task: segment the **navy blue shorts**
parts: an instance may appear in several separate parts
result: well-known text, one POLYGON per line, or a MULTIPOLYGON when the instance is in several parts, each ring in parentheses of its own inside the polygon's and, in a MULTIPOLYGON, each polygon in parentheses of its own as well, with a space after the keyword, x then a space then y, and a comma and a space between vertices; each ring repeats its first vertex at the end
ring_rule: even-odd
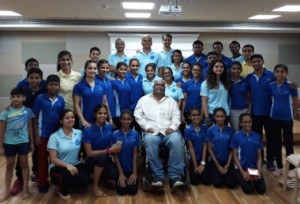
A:
POLYGON ((5 152, 5 156, 10 157, 18 155, 16 154, 20 155, 24 155, 29 153, 31 149, 29 143, 21 143, 19 144, 3 144, 3 145, 5 152))

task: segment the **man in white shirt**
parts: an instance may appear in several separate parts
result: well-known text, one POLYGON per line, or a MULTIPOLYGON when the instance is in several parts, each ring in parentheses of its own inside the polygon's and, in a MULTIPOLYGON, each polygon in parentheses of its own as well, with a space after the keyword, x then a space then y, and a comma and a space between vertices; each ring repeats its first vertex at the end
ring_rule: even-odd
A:
POLYGON ((175 100, 165 95, 165 84, 163 80, 159 80, 154 83, 153 89, 153 93, 142 97, 138 102, 134 113, 135 119, 144 131, 145 133, 143 141, 152 172, 153 181, 152 182, 152 186, 163 187, 164 172, 162 164, 159 157, 159 147, 162 142, 169 150, 168 171, 168 175, 170 180, 171 186, 175 187, 183 185, 182 177, 184 166, 184 147, 182 138, 178 131, 178 129, 180 122, 180 112, 177 104, 175 100))

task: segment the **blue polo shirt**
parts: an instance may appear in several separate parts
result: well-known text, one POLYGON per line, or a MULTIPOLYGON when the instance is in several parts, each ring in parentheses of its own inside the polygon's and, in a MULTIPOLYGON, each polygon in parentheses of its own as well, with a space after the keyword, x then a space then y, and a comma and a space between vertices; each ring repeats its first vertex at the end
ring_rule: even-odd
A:
POLYGON ((206 78, 210 65, 207 65, 207 66, 203 68, 202 73, 202 78, 205 79, 206 79, 206 78))
POLYGON ((23 88, 25 92, 26 99, 23 103, 23 105, 29 108, 32 108, 36 99, 38 96, 39 95, 46 92, 46 89, 40 89, 40 90, 35 92, 33 91, 28 87, 25 87, 23 88))
POLYGON ((81 105, 82 113, 86 121, 90 123, 94 122, 94 110, 96 106, 103 103, 103 96, 106 95, 105 87, 103 85, 99 80, 94 80, 94 87, 92 87, 87 83, 86 79, 82 79, 81 81, 76 84, 75 85, 73 91, 73 96, 80 96, 81 98, 81 105))
POLYGON ((130 109, 133 110, 134 110, 139 99, 144 95, 143 84, 143 79, 142 75, 138 74, 135 78, 131 73, 132 72, 128 72, 125 77, 128 81, 129 85, 131 89, 130 105, 130 109))
POLYGON ((187 81, 183 80, 183 76, 180 77, 176 80, 175 81, 176 83, 180 83, 182 88, 183 89, 184 89, 184 85, 185 86, 187 82, 192 80, 192 77, 188 80, 187 81))
POLYGON ((231 59, 227 57, 222 54, 221 59, 225 65, 224 69, 225 67, 225 70, 229 70, 231 68, 232 60, 231 59))
POLYGON ((108 59, 109 65, 111 65, 115 67, 116 67, 116 66, 118 62, 122 62, 128 65, 130 59, 129 58, 125 53, 124 55, 120 57, 116 54, 118 53, 114 53, 110 55, 109 54, 108 59))
POLYGON ((114 93, 110 79, 107 77, 104 78, 106 79, 101 78, 98 74, 95 78, 105 87, 105 89, 107 100, 109 105, 110 113, 112 117, 116 117, 116 103, 114 95, 114 93))
MULTIPOLYGON (((30 86, 27 78, 24 78, 24 79, 18 82, 17 85, 18 88, 29 88, 30 86)), ((43 78, 39 85, 40 89, 41 89, 45 90, 46 88, 46 82, 43 78)))
POLYGON ((3 142, 6 144, 10 144, 14 145, 24 143, 28 143, 30 138, 28 130, 28 122, 34 117, 33 113, 31 109, 24 106, 20 107, 22 108, 17 109, 9 107, 7 111, 2 111, 0 117, 0 121, 2 121, 6 122, 6 126, 4 134, 3 142))
POLYGON ((166 67, 170 66, 172 63, 172 59, 171 59, 174 49, 171 48, 169 52, 167 52, 163 50, 161 50, 160 55, 161 58, 163 63, 163 66, 166 67))
POLYGON ((247 97, 247 83, 245 79, 243 78, 242 77, 239 81, 235 82, 232 80, 231 79, 231 84, 229 92, 230 102, 230 108, 236 110, 240 110, 248 108, 247 97))
POLYGON ((270 116, 271 102, 271 98, 268 90, 269 84, 275 80, 273 73, 265 68, 264 69, 263 74, 259 77, 258 77, 253 73, 248 74, 246 78, 248 89, 250 92, 251 98, 251 114, 255 116, 260 116, 258 115, 265 116, 270 116))
POLYGON ((58 94, 54 100, 52 100, 48 97, 48 93, 44 93, 44 94, 39 95, 36 99, 32 109, 36 117, 38 117, 38 123, 39 133, 40 137, 47 138, 60 127, 60 123, 59 120, 60 116, 65 109, 65 103, 64 98, 59 95, 58 94))
POLYGON ((103 150, 111 147, 112 134, 114 130, 114 128, 112 124, 106 123, 103 127, 97 126, 99 125, 94 124, 90 127, 88 127, 83 130, 83 134, 82 143, 87 143, 91 144, 92 150, 103 150))
POLYGON ((289 81, 285 81, 282 85, 278 85, 276 81, 273 81, 269 86, 269 94, 271 95, 272 99, 271 112, 270 116, 272 119, 281 120, 293 120, 293 116, 292 97, 296 97, 298 96, 298 92, 296 88, 292 88, 290 83, 289 81))
POLYGON ((233 61, 231 62, 237 61, 241 63, 245 61, 243 56, 240 54, 236 57, 233 57, 229 58, 233 61))
POLYGON ((175 81, 181 77, 182 73, 182 63, 181 63, 179 68, 177 69, 174 64, 169 65, 169 66, 172 70, 174 79, 175 81))
POLYGON ((198 132, 195 128, 193 124, 191 124, 185 128, 184 133, 184 137, 185 141, 191 141, 191 142, 193 145, 194 150, 197 163, 198 162, 202 160, 202 158, 203 148, 205 140, 206 132, 208 128, 208 127, 202 124, 200 125, 200 129, 198 132))
POLYGON ((237 149, 238 151, 238 156, 242 167, 245 171, 248 168, 252 168, 257 169, 257 160, 258 156, 257 154, 257 150, 263 148, 263 144, 261 138, 259 134, 253 131, 252 131, 247 135, 244 131, 240 131, 233 135, 230 146, 233 149, 237 149))
POLYGON ((114 95, 116 99, 116 117, 118 117, 120 116, 122 111, 126 109, 130 109, 131 103, 131 88, 127 79, 125 77, 123 81, 117 78, 116 79, 111 81, 113 89, 114 89, 114 95))
POLYGON ((144 77, 146 77, 146 73, 145 68, 148 63, 153 63, 157 65, 156 74, 158 73, 158 68, 162 67, 164 66, 160 54, 152 51, 147 54, 142 51, 132 57, 138 59, 140 64, 140 69, 139 67, 138 73, 142 75, 144 77))
POLYGON ((208 108, 208 112, 209 114, 213 114, 214 109, 220 107, 224 108, 226 112, 227 117, 228 116, 230 115, 229 112, 228 96, 228 92, 225 88, 224 86, 220 81, 219 83, 219 87, 213 89, 209 89, 208 86, 206 79, 201 85, 201 90, 200 95, 202 96, 206 96, 208 100, 207 99, 208 108))
POLYGON ((157 76, 156 75, 152 81, 150 81, 146 78, 148 77, 143 78, 143 87, 144 95, 146 95, 152 93, 153 89, 153 86, 155 82, 161 79, 161 78, 157 76))
POLYGON ((195 55, 195 54, 192 55, 185 59, 184 61, 189 62, 192 66, 196 63, 198 63, 202 65, 202 67, 206 67, 207 65, 207 61, 206 63, 207 57, 206 55, 202 53, 200 57, 198 59, 195 55))
POLYGON ((166 96, 170 96, 172 98, 177 102, 180 100, 182 100, 184 98, 183 93, 181 88, 176 85, 176 82, 173 81, 171 85, 169 86, 166 85, 165 90, 165 94, 166 96))
POLYGON ((123 171, 127 173, 132 173, 133 169, 133 163, 134 149, 139 147, 140 143, 139 138, 139 134, 137 131, 133 130, 131 130, 126 134, 121 130, 116 130, 112 135, 112 144, 115 144, 117 141, 121 141, 122 143, 122 148, 120 152, 118 153, 118 157, 120 161, 121 166, 123 171))
POLYGON ((194 79, 187 81, 183 89, 183 92, 187 94, 187 97, 185 105, 184 113, 189 113, 187 112, 191 109, 189 108, 195 107, 199 110, 201 111, 202 106, 202 102, 200 94, 201 89, 201 85, 203 81, 203 80, 199 79, 201 80, 195 81, 194 79))
MULTIPOLYGON (((71 138, 65 134, 61 127, 60 129, 52 134, 51 135, 48 142, 47 146, 48 150, 56 150, 58 159, 64 162, 72 165, 76 165, 80 163, 79 158, 79 153, 81 148, 82 132, 82 131, 77 129, 73 129, 72 136, 71 138)), ((55 166, 52 162, 49 166, 49 170, 50 169, 55 166)))
POLYGON ((231 151, 230 144, 231 139, 235 132, 233 129, 227 126, 226 126, 222 129, 218 129, 220 128, 216 125, 214 125, 207 130, 206 135, 206 139, 205 137, 206 142, 211 143, 212 147, 212 151, 213 151, 218 162, 223 164, 226 163, 227 163, 230 152, 231 151))

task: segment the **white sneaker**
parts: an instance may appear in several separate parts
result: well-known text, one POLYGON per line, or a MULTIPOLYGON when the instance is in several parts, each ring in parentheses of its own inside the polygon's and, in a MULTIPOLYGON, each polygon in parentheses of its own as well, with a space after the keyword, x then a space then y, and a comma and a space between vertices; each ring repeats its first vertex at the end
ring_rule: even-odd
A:
POLYGON ((71 196, 69 194, 65 196, 59 192, 59 195, 62 199, 67 200, 71 199, 71 196))
POLYGON ((155 181, 157 182, 152 182, 152 184, 150 185, 157 187, 162 187, 163 185, 162 181, 155 181))
POLYGON ((183 186, 181 185, 185 184, 181 181, 176 181, 173 185, 173 187, 183 186))
POLYGON ((282 175, 282 169, 277 169, 273 172, 271 173, 276 177, 278 177, 282 175))
POLYGON ((293 178, 297 176, 296 175, 295 169, 290 170, 288 172, 288 176, 289 178, 293 178))

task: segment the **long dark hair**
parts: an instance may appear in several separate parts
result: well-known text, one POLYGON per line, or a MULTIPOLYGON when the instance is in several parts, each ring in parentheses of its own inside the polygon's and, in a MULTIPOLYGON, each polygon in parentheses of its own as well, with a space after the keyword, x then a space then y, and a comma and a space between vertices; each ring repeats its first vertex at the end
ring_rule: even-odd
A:
POLYGON ((221 82, 224 86, 226 90, 229 90, 230 85, 230 81, 228 79, 227 73, 224 62, 222 60, 218 59, 216 60, 214 60, 208 70, 207 76, 206 79, 208 86, 209 90, 210 89, 218 88, 219 86, 219 82, 218 84, 217 78, 214 72, 213 71, 213 67, 214 67, 216 63, 222 63, 224 68, 224 70, 220 77, 220 80, 221 82))
POLYGON ((61 70, 61 67, 59 61, 60 63, 60 60, 62 57, 68 55, 66 56, 70 57, 71 61, 73 62, 72 56, 71 52, 67 51, 68 50, 64 50, 60 52, 59 53, 57 57, 57 72, 61 70))

